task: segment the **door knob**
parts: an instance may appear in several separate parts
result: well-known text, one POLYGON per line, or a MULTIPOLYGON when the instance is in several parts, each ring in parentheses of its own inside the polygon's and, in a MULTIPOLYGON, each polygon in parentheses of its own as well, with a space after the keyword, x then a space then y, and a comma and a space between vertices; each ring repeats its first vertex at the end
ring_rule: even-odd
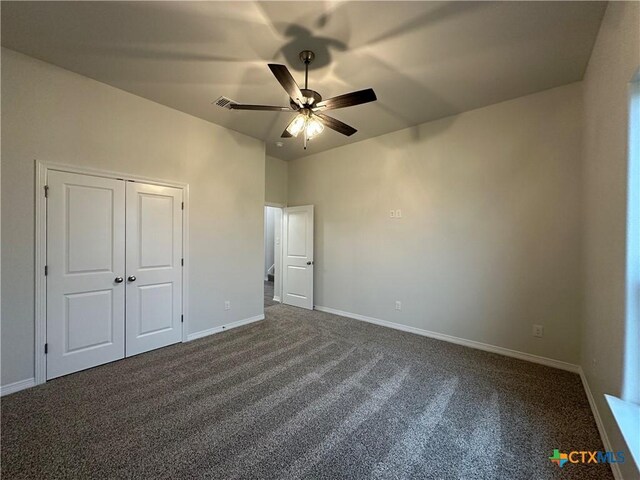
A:
POLYGON ((307 261, 306 265, 307 263, 307 265, 311 265, 314 263, 311 261, 307 261))
POLYGON ((122 283, 124 279, 122 279, 124 278, 119 276, 114 279, 115 283, 122 283))
POLYGON ((133 282, 136 280, 136 276, 132 275, 128 277, 128 281, 133 282))

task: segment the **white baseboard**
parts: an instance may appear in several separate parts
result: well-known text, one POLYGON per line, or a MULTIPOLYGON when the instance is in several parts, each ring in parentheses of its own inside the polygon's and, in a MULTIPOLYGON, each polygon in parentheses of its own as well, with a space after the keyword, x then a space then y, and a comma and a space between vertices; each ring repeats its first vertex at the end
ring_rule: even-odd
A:
POLYGON ((281 297, 279 296, 274 296, 273 298, 273 302, 274 301, 281 303, 281 297))
MULTIPOLYGON (((252 323, 264 319, 264 315, 263 314, 241 320, 222 326, 187 335, 187 341, 193 340, 217 333, 252 323)), ((0 386, 0 396, 4 396, 29 388, 36 386, 35 378, 30 378, 2 386, 0 386)))
POLYGON ((580 373, 581 369, 579 365, 577 365, 562 361, 496 346, 462 338, 421 329, 392 322, 343 311, 331 308, 315 305, 316 310, 362 321, 428 337, 468 347, 515 358, 535 363, 576 373, 580 373))
MULTIPOLYGON (((590 388, 585 374, 582 368, 580 366, 579 372, 585 392, 601 438, 605 451, 613 451, 613 448, 609 439, 590 388)), ((619 465, 615 463, 610 463, 613 475, 616 480, 624 480, 620 470, 619 465)))
POLYGON ((3 386, 0 386, 0 396, 5 396, 25 389, 30 388, 35 386, 35 378, 26 379, 3 386))
MULTIPOLYGON (((335 309, 316 305, 314 308, 319 311, 354 319, 415 334, 481 350, 499 354, 569 371, 579 374, 604 447, 606 451, 613 451, 612 447, 584 372, 580 366, 561 361, 474 341, 391 322, 335 309)), ((190 334, 187 337, 187 341, 191 341, 238 327, 256 322, 265 319, 264 314, 255 316, 218 327, 190 334)), ((0 387, 0 396, 8 395, 35 386, 35 378, 29 378, 0 387)), ((615 480, 623 480, 618 464, 610 464, 615 480)), ((274 301, 280 301, 280 297, 274 297, 274 301)))
MULTIPOLYGON (((434 332, 361 315, 321 306, 315 306, 316 310, 362 321, 420 335, 498 354, 557 368, 579 374, 604 447, 605 451, 613 451, 613 449, 586 378, 581 366, 557 360, 530 354, 492 345, 434 332)), ((624 480, 618 464, 610 464, 615 480, 624 480)))
POLYGON ((191 341, 235 328, 265 319, 264 314, 261 314, 256 316, 241 320, 217 327, 216 327, 187 335, 187 341, 191 341))

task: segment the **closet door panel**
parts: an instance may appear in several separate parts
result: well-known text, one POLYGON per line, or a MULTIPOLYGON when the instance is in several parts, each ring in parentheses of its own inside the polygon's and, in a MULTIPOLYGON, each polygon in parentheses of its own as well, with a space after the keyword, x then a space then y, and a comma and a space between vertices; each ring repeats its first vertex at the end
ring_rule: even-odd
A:
POLYGON ((179 342, 182 338, 182 189, 132 182, 127 182, 126 199, 126 260, 127 265, 126 294, 126 355, 130 356, 179 342))
POLYGON ((123 358, 125 351, 125 285, 123 279, 125 272, 125 181, 50 170, 48 175, 47 222, 47 379, 53 378, 123 358))

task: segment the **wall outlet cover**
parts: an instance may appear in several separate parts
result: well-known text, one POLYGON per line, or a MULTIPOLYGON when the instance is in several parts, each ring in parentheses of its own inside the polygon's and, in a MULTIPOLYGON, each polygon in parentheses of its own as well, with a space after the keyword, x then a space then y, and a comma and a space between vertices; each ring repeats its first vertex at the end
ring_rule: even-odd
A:
POLYGON ((536 325, 534 324, 533 326, 532 333, 534 337, 542 338, 544 334, 544 327, 541 325, 536 325))

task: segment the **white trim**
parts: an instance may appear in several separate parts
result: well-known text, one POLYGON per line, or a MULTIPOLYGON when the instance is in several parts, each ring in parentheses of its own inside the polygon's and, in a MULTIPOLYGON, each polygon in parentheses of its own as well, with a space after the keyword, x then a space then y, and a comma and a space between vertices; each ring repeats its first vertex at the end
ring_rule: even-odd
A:
POLYGON ((30 378, 16 382, 6 385, 0 387, 0 396, 4 396, 26 389, 36 386, 35 378, 30 378))
POLYGON ((194 340, 225 331, 235 328, 253 323, 264 319, 265 318, 264 314, 260 314, 252 317, 233 322, 228 324, 194 333, 188 335, 186 340, 190 341, 194 340))
MULTIPOLYGON (((608 436, 600 415, 594 398, 590 388, 585 374, 581 366, 578 373, 579 373, 590 407, 593 416, 601 439, 604 447, 605 451, 613 451, 613 448, 608 436)), ((620 470, 619 465, 615 463, 611 463, 610 465, 613 475, 616 480, 624 480, 620 470)))
POLYGON ((35 160, 47 170, 52 170, 96 176, 115 179, 128 180, 177 188, 183 188, 189 185, 186 183, 173 181, 169 180, 130 174, 116 171, 104 170, 88 167, 35 160))
POLYGON ((640 428, 637 427, 640 425, 640 405, 633 402, 623 400, 612 395, 605 394, 604 396, 617 425, 637 468, 640 469, 640 428))
POLYGON ((276 259, 275 251, 276 247, 279 250, 278 255, 277 267, 274 271, 274 291, 279 291, 281 295, 279 296, 274 296, 274 301, 282 303, 281 297, 283 290, 283 257, 284 253, 283 248, 284 222, 284 209, 287 207, 285 206, 280 207, 280 221, 279 244, 274 246, 274 262, 276 259), (276 290, 276 283, 278 287, 276 290))
POLYGON ((183 251, 184 265, 182 271, 183 278, 182 311, 184 318, 182 325, 182 343, 188 340, 187 332, 189 319, 188 308, 189 289, 188 284, 189 262, 189 185, 185 183, 172 181, 86 167, 42 161, 36 159, 35 220, 35 335, 34 341, 35 363, 35 385, 46 383, 46 356, 44 352, 44 346, 46 342, 46 278, 44 274, 44 268, 46 264, 46 200, 44 196, 44 187, 47 183, 47 175, 49 170, 53 170, 130 181, 140 182, 182 189, 184 205, 183 216, 183 251))
POLYGON ((46 383, 46 356, 44 352, 44 346, 46 342, 46 279, 44 272, 46 261, 47 229, 46 230, 47 216, 46 199, 44 195, 44 187, 47 183, 47 166, 43 163, 36 160, 35 216, 35 261, 34 265, 35 271, 34 275, 35 291, 35 324, 34 347, 35 356, 34 361, 35 368, 34 373, 34 380, 36 385, 46 383))
MULTIPOLYGON (((579 374, 604 447, 605 451, 614 451, 607 434, 592 393, 583 370, 581 366, 561 361, 483 343, 421 329, 361 315, 316 305, 314 308, 319 311, 337 315, 419 335, 481 350, 511 357, 568 371, 579 374)), ((615 480, 624 480, 618 464, 612 462, 610 466, 615 480)))
POLYGON ((183 316, 182 331, 182 343, 188 341, 187 335, 190 316, 189 315, 189 268, 190 264, 189 245, 189 209, 190 203, 189 198, 190 192, 188 183, 183 186, 183 199, 184 203, 183 218, 183 237, 182 242, 184 263, 182 273, 182 312, 183 316))
POLYGON ((576 373, 580 372, 580 366, 562 361, 496 346, 462 338, 430 331, 383 320, 343 311, 335 309, 316 305, 316 310, 337 315, 362 321, 415 334, 464 346, 523 360, 576 373))

